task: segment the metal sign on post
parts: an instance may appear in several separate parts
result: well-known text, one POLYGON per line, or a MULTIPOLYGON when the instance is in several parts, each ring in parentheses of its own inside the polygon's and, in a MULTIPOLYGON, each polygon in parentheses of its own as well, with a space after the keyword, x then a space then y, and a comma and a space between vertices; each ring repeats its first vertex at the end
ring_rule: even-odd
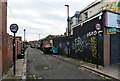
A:
POLYGON ((11 32, 13 32, 14 33, 13 44, 13 64, 14 62, 13 72, 14 76, 16 74, 16 70, 15 59, 15 32, 16 34, 18 30, 18 25, 16 24, 11 24, 10 27, 11 32))
POLYGON ((98 34, 101 29, 101 26, 98 22, 95 26, 95 28, 97 31, 97 66, 96 67, 98 68, 99 59, 98 56, 98 51, 99 53, 98 48, 98 38, 99 34, 98 34))
POLYGON ((11 32, 16 33, 18 30, 18 25, 16 24, 11 24, 10 28, 11 32))
POLYGON ((95 27, 97 31, 101 30, 101 26, 98 22, 95 26, 95 27))

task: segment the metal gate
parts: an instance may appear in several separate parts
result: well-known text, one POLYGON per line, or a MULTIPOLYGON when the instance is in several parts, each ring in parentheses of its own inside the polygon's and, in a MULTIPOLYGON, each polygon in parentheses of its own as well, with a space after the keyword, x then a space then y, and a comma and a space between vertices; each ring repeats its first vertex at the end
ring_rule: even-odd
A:
POLYGON ((114 34, 110 35, 110 42, 111 40, 110 45, 111 45, 110 48, 110 63, 111 65, 114 64, 120 63, 119 62, 120 57, 119 59, 120 55, 120 33, 116 33, 118 34, 114 34))

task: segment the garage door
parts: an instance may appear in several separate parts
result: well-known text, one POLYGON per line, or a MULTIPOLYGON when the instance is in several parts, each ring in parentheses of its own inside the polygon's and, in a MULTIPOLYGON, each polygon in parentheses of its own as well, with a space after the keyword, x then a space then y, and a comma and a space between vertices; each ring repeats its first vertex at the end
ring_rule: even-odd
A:
POLYGON ((111 48, 110 55, 110 62, 111 66, 113 64, 118 64, 120 61, 119 62, 120 57, 119 59, 120 55, 120 33, 116 33, 118 34, 112 34, 110 40, 111 38, 111 42, 110 46, 111 44, 110 50, 111 48))

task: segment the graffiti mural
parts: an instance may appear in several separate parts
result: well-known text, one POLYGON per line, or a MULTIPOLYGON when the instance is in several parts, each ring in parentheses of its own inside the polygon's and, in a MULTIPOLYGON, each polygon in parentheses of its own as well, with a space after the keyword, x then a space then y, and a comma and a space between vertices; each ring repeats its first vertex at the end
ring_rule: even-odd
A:
POLYGON ((75 39, 74 43, 72 43, 72 49, 75 50, 75 53, 79 52, 83 52, 85 49, 89 48, 90 44, 91 41, 89 40, 84 40, 79 37, 75 39))
POLYGON ((119 1, 119 3, 115 2, 107 2, 98 10, 101 11, 106 9, 117 12, 120 10, 120 5, 119 7, 120 3, 119 1))

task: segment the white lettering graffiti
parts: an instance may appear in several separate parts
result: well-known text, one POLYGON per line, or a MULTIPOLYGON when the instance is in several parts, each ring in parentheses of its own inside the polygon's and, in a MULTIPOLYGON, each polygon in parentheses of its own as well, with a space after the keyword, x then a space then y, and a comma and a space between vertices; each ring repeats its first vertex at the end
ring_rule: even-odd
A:
MULTIPOLYGON (((97 31, 92 31, 94 32, 89 32, 87 33, 87 37, 89 37, 97 35, 97 31)), ((98 31, 99 36, 100 34, 101 33, 104 31, 98 31)))
POLYGON ((89 40, 82 40, 79 36, 76 40, 75 38, 75 43, 72 43, 72 49, 76 50, 75 51, 75 53, 79 51, 79 52, 83 52, 84 48, 89 49, 90 49, 90 47, 91 41, 89 40))
POLYGON ((75 45, 74 43, 72 47, 75 49, 75 53, 79 51, 82 52, 83 50, 83 42, 81 38, 79 36, 76 40, 75 38, 75 45))

